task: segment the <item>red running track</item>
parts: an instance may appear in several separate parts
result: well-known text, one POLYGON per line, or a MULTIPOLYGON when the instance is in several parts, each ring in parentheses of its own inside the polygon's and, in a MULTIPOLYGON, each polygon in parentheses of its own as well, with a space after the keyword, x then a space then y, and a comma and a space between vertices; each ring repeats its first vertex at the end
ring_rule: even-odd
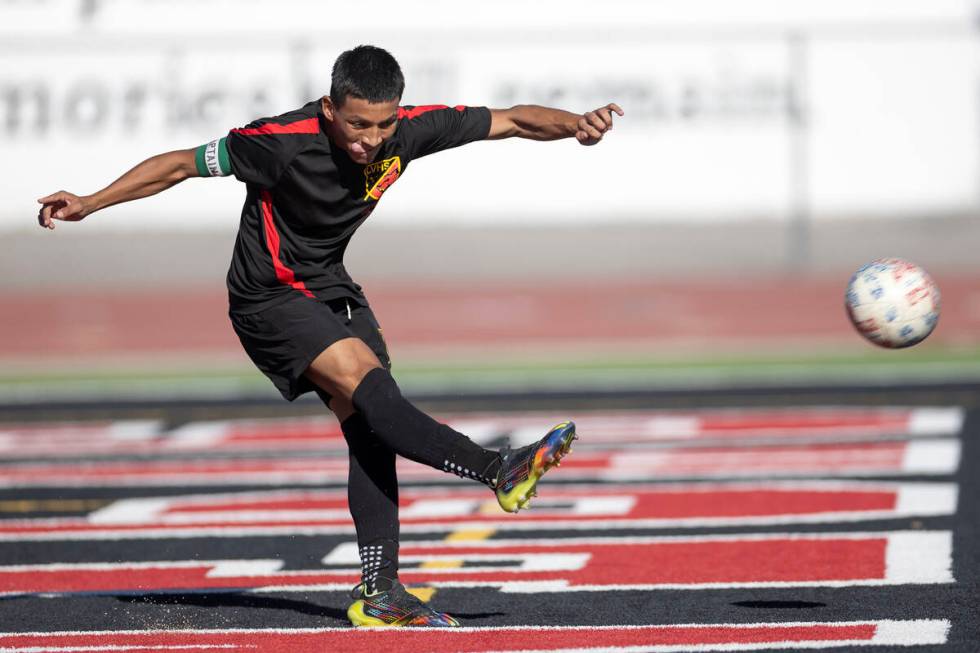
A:
MULTIPOLYGON (((541 286, 507 284, 428 287, 388 285, 370 289, 369 297, 396 355, 399 347, 476 348, 493 344, 537 343, 559 346, 585 342, 647 341, 665 346, 680 342, 723 346, 748 342, 771 348, 783 343, 820 342, 861 343, 844 316, 843 296, 846 279, 817 280, 765 279, 740 281, 640 283, 632 280, 608 281, 600 285, 572 284, 541 286)), ((227 320, 227 301, 223 290, 154 289, 151 293, 140 289, 129 292, 81 292, 5 293, 0 328, 0 358, 54 359, 161 352, 207 352, 241 355, 240 346, 227 320)), ((940 278, 944 312, 932 341, 954 343, 975 342, 980 329, 980 312, 974 308, 980 295, 980 278, 940 278)))

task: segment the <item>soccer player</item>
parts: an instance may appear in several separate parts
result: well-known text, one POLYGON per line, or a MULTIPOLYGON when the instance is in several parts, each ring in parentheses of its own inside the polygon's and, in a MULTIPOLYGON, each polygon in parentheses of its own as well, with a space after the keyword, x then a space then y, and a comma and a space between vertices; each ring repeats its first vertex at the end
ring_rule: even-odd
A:
POLYGON ((254 122, 194 149, 167 152, 147 159, 102 190, 84 197, 62 191, 40 198, 39 225, 54 230, 56 221, 78 221, 105 207, 156 194, 188 178, 233 175, 246 184, 247 194, 227 280, 231 321, 247 354, 288 401, 314 390, 339 420, 349 448, 348 497, 362 565, 362 581, 354 590, 348 616, 356 626, 458 626, 456 619, 429 608, 398 582, 398 493, 395 454, 490 486, 503 510, 513 513, 528 505, 539 479, 569 451, 576 432, 573 422, 560 423, 534 444, 514 450, 489 451, 423 413, 404 398, 391 375, 387 348, 366 298, 344 267, 343 255, 350 238, 413 159, 478 140, 517 137, 546 141, 572 137, 585 146, 598 143, 622 111, 615 103, 581 115, 539 106, 518 106, 500 110, 481 107, 399 106, 405 83, 398 63, 386 50, 364 45, 342 53, 334 64, 329 94, 296 110, 254 122))

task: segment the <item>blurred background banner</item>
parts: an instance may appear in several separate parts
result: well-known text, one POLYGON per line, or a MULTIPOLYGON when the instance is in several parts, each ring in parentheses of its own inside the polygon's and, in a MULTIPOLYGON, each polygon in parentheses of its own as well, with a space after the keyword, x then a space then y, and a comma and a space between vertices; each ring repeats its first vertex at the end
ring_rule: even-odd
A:
MULTIPOLYGON (((813 219, 974 212, 980 204, 980 120, 977 107, 980 54, 975 4, 966 2, 879 3, 736 2, 680 2, 605 2, 600 16, 571 18, 576 3, 500 3, 489 16, 460 11, 452 2, 394 3, 356 19, 340 3, 49 1, 0 3, 5 15, 0 63, 0 129, 4 139, 4 182, 40 195, 52 182, 93 190, 140 159, 164 150, 191 147, 261 116, 278 114, 325 94, 336 54, 364 40, 383 44, 402 61, 408 82, 405 103, 477 104, 498 107, 537 102, 583 112, 614 99, 627 110, 620 134, 592 152, 564 143, 544 149, 532 142, 470 148, 433 159, 386 203, 385 222, 392 225, 606 222, 787 220, 805 204, 813 219), (507 186, 490 204, 473 179, 507 186)), ((231 228, 241 188, 229 183, 197 184, 98 221, 108 227, 146 216, 180 229, 231 228)), ((24 229, 19 211, 9 202, 0 211, 0 229, 24 229)))
MULTIPOLYGON (((43 234, 34 224, 35 198, 61 188, 93 193, 139 161, 159 152, 196 146, 259 117, 287 111, 328 92, 332 62, 341 51, 363 42, 386 47, 400 60, 408 80, 404 104, 551 105, 581 113, 615 100, 627 112, 603 144, 585 149, 570 141, 479 143, 416 162, 354 241, 349 258, 350 271, 381 299, 377 311, 393 325, 394 346, 429 361, 433 348, 411 327, 448 286, 465 298, 488 288, 479 323, 508 314, 531 291, 552 297, 612 296, 611 288, 633 288, 623 304, 655 305, 640 318, 618 305, 583 303, 639 326, 629 334, 597 327, 594 315, 567 314, 581 326, 563 342, 565 353, 617 349, 642 357, 685 343, 686 351, 717 351, 752 341, 756 350, 841 346, 868 354, 843 318, 839 299, 851 270, 880 256, 907 257, 927 267, 946 292, 947 310, 928 347, 957 347, 952 359, 973 358, 980 320, 976 247, 980 231, 980 3, 974 1, 613 1, 595 4, 552 0, 461 7, 453 2, 384 3, 367 9, 329 1, 0 0, 0 175, 8 199, 0 205, 0 227, 7 249, 0 265, 0 288, 5 292, 3 360, 12 379, 28 368, 118 357, 118 333, 149 332, 138 322, 147 311, 108 310, 100 296, 165 288, 172 305, 152 321, 184 336, 165 347, 168 355, 198 351, 194 335, 216 333, 201 350, 244 363, 223 315, 222 282, 245 189, 234 179, 190 181, 162 195, 106 210, 83 223, 43 234), (91 306, 104 306, 83 337, 52 348, 24 335, 26 323, 67 325, 91 306), (192 297, 214 313, 190 332, 178 299, 192 297), (775 332, 757 326, 770 323, 794 301, 799 321, 775 332), (691 278, 707 289, 702 306, 682 284, 691 278), (408 293, 417 299, 408 307, 391 303, 408 293)), ((527 357, 528 330, 555 317, 536 298, 535 309, 500 325, 511 359, 527 357)), ((472 349, 482 349, 479 329, 463 319, 457 328, 472 349)), ((460 352, 450 347, 442 355, 458 361, 460 352)), ((541 337, 532 351, 556 342, 541 337)))

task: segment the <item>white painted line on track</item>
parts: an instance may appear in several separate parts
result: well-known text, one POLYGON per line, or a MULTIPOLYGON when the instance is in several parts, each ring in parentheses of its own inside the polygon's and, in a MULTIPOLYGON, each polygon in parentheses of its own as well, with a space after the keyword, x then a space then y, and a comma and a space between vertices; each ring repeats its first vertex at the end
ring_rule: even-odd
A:
POLYGON ((877 623, 876 632, 872 642, 876 645, 892 645, 901 646, 924 645, 937 645, 946 643, 951 625, 949 620, 886 620, 877 623))
POLYGON ((961 433, 965 417, 965 410, 960 407, 951 407, 941 408, 935 407, 933 408, 917 408, 912 410, 908 430, 911 435, 916 436, 942 435, 947 436, 955 436, 961 433))
POLYGON ((530 650, 552 653, 637 653, 641 652, 670 653, 682 651, 745 651, 775 649, 818 649, 845 646, 907 646, 944 644, 947 640, 950 622, 946 620, 919 619, 906 621, 795 622, 722 624, 702 623, 647 625, 464 627, 449 629, 355 629, 351 628, 103 631, 0 633, 0 651, 7 653, 24 653, 37 651, 152 650, 222 649, 230 646, 263 650, 288 650, 297 653, 330 650, 410 650, 514 653, 530 650))
POLYGON ((923 440, 915 440, 907 443, 903 458, 902 468, 905 473, 930 475, 935 474, 953 474, 959 466, 961 454, 961 444, 959 440, 948 439, 931 441, 923 440))
POLYGON ((928 516, 951 515, 956 513, 958 501, 958 484, 911 483, 902 485, 897 492, 897 500, 894 512, 896 516, 928 516))
POLYGON ((282 560, 272 559, 253 559, 251 560, 225 561, 216 563, 207 573, 205 577, 212 578, 257 577, 279 574, 284 564, 282 560))
POLYGON ((223 441, 227 436, 231 428, 231 421, 209 421, 207 422, 197 422, 186 424, 171 431, 166 440, 165 449, 195 449, 207 449, 223 441))
POLYGON ((889 535, 886 553, 886 577, 900 583, 909 583, 954 582, 951 566, 952 562, 952 532, 903 532, 889 535))
POLYGON ((138 498, 118 500, 93 512, 87 517, 87 521, 92 524, 136 524, 145 523, 147 519, 164 511, 173 502, 167 498, 138 498))

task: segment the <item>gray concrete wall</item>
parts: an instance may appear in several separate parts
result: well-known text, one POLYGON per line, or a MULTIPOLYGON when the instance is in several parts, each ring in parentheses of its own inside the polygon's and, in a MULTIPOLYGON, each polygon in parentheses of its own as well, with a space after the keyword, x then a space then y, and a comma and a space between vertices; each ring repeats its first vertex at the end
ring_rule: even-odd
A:
MULTIPOLYGON (((580 277, 622 278, 636 276, 670 279, 691 275, 707 277, 798 274, 817 276, 845 276, 864 261, 885 256, 909 258, 935 273, 980 274, 980 216, 961 215, 926 219, 821 221, 810 226, 808 259, 793 258, 789 228, 769 222, 745 222, 740 224, 639 226, 619 223, 601 227, 461 229, 452 227, 438 230, 395 229, 371 222, 356 235, 347 254, 348 267, 357 279, 372 280, 467 282, 472 280, 515 279, 565 280, 580 277)), ((126 288, 135 284, 149 286, 222 286, 236 235, 231 231, 195 233, 163 233, 151 230, 107 234, 81 224, 60 224, 53 233, 36 229, 2 235, 4 256, 0 257, 0 289, 11 291, 58 287, 126 288)))

